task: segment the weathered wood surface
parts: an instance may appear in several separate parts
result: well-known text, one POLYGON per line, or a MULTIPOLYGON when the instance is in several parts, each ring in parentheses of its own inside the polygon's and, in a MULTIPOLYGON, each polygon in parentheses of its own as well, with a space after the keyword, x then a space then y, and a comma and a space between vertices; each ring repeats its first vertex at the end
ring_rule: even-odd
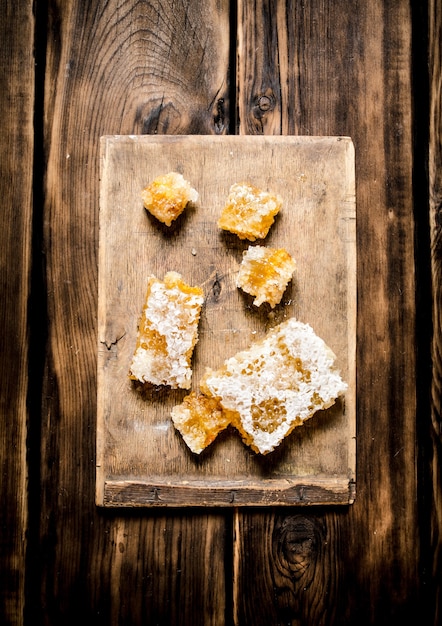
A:
POLYGON ((348 504, 354 497, 356 385, 356 218, 353 143, 346 137, 172 136, 134 136, 102 137, 100 212, 98 309, 97 503, 109 506, 127 496, 129 505, 169 506, 204 505, 208 506, 316 503, 348 504), (268 329, 291 317, 309 324, 336 354, 336 365, 349 388, 331 407, 296 429, 272 454, 262 457, 243 444, 235 428, 225 431, 200 455, 192 454, 173 425, 170 412, 190 391, 164 388, 140 393, 127 376, 137 340, 137 328, 146 293, 147 277, 154 275, 162 280, 167 271, 179 271, 188 284, 200 286, 205 297, 198 329, 199 339, 192 358, 192 390, 197 390, 207 367, 217 369, 227 359, 265 336, 268 329), (251 244, 219 229, 217 223, 232 183, 245 181, 281 196, 283 206, 262 245, 288 250, 298 265, 278 307, 256 306, 236 286, 236 278, 243 253, 251 244), (164 227, 144 210, 140 191, 160 174, 178 170, 198 190, 199 198, 171 228, 164 227), (119 480, 122 484, 118 499, 113 498, 119 480), (328 309, 325 317, 321 303, 328 309), (133 479, 134 489, 127 488, 133 479))
POLYGON ((437 602, 435 613, 442 620, 442 477, 441 473, 442 455, 442 53, 441 49, 442 33, 442 5, 436 0, 430 0, 429 5, 429 82, 430 86, 429 111, 429 198, 430 220, 430 240, 433 302, 432 311, 433 340, 432 349, 431 426, 430 424, 431 447, 428 453, 429 487, 430 491, 427 495, 431 516, 428 529, 431 538, 430 553, 432 557, 431 569, 432 591, 437 602))
POLYGON ((238 88, 240 129, 246 133, 346 134, 355 142, 358 220, 358 382, 357 459, 358 497, 346 516, 333 512, 312 516, 258 515, 254 512, 238 512, 235 527, 235 622, 249 624, 255 615, 255 624, 399 623, 403 619, 421 619, 427 609, 430 616, 433 608, 423 604, 426 537, 420 533, 418 505, 422 503, 422 484, 418 482, 416 371, 416 305, 414 204, 413 157, 413 135, 412 46, 412 17, 408 2, 374 2, 292 3, 239 3, 238 88), (260 572, 257 589, 257 579, 249 573, 260 572))
POLYGON ((22 3, 18 8, 10 1, 3 4, 0 46, 0 115, 2 122, 0 128, 0 149, 1 155, 0 192, 2 200, 2 209, 0 213, 0 398, 0 461, 1 465, 0 484, 1 499, 0 516, 0 622, 6 624, 22 623, 25 601, 26 539, 28 516, 26 440, 28 423, 27 395, 28 391, 29 333, 28 320, 30 291, 32 216, 33 148, 34 61, 32 51, 34 31, 34 20, 30 3, 22 3))
POLYGON ((427 626, 440 624, 441 539, 440 346, 440 3, 361 1, 238 2, 238 18, 228 14, 232 3, 217 1, 200 3, 62 2, 22 1, 5 5, 1 28, 2 79, 9 87, 0 92, 2 119, 4 226, 0 234, 6 330, 1 354, 2 390, 2 488, 8 502, 2 513, 2 562, 1 615, 5 624, 76 624, 88 618, 99 624, 390 624, 412 621, 427 626), (105 134, 212 134, 237 131, 243 134, 351 135, 355 143, 358 216, 358 498, 349 510, 262 509, 227 511, 102 511, 95 507, 96 342, 99 136, 105 134), (43 302, 29 317, 34 338, 42 336, 34 315, 48 316, 44 377, 32 386, 30 460, 33 471, 25 563, 26 486, 25 431, 28 337, 25 320, 29 289, 31 116, 44 128, 44 143, 38 133, 35 189, 43 189, 34 206, 33 224, 47 258, 41 275, 39 250, 34 252, 34 284, 43 302), (33 7, 37 22, 37 83, 46 90, 32 110, 33 76, 31 69, 33 7), (42 382, 41 433, 35 397, 42 382), (433 342, 424 326, 433 318, 433 342), (35 448, 41 438, 40 464, 36 463, 35 448), (238 44, 237 55, 228 49, 231 41, 238 44), (424 168, 430 155, 430 182, 424 168), (15 263, 2 264, 11 253, 15 263), (428 302, 430 281, 434 303, 428 302), (18 170, 21 185, 13 185, 18 170))
POLYGON ((47 275, 48 337, 42 411, 41 506, 40 539, 43 559, 36 577, 40 615, 45 624, 78 623, 88 616, 95 622, 114 624, 221 624, 224 620, 226 591, 224 573, 226 519, 219 515, 127 516, 103 515, 95 506, 95 463, 98 225, 100 136, 108 134, 173 133, 195 133, 214 134, 223 130, 221 109, 228 106, 229 16, 226 2, 147 3, 109 1, 92 3, 64 2, 48 4, 48 33, 45 81, 45 154, 47 159, 43 215, 47 275))

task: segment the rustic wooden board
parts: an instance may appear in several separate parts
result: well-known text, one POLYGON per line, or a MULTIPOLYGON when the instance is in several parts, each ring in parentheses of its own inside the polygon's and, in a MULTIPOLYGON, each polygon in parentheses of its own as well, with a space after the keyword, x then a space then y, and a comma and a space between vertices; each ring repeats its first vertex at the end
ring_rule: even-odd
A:
POLYGON ((26 595, 28 584, 27 566, 35 529, 31 524, 30 508, 36 500, 34 494, 39 491, 38 479, 38 431, 40 402, 38 382, 42 343, 37 338, 42 335, 31 332, 30 317, 37 324, 42 318, 36 311, 39 305, 35 283, 31 279, 33 272, 32 256, 33 238, 37 239, 38 228, 33 212, 38 201, 33 177, 41 171, 36 163, 34 104, 36 100, 35 89, 35 63, 39 56, 35 49, 35 12, 30 3, 19 2, 14 7, 3 5, 0 44, 0 114, 2 121, 0 132, 0 149, 2 156, 0 175, 0 192, 4 203, 0 218, 0 327, 2 331, 0 346, 0 448, 1 470, 0 489, 2 505, 0 512, 0 624, 22 624, 29 599, 26 595))
POLYGON ((175 136, 110 136, 102 137, 99 257, 97 461, 97 504, 107 506, 226 506, 352 503, 355 492, 355 413, 356 275, 354 150, 351 140, 343 137, 175 136), (274 452, 262 458, 243 445, 236 431, 226 431, 198 458, 189 451, 170 420, 170 410, 188 392, 159 389, 143 397, 127 378, 149 274, 161 277, 169 270, 178 270, 186 281, 204 288, 205 300, 194 358, 194 389, 207 366, 215 367, 265 333, 267 329, 292 315, 311 325, 336 353, 338 366, 350 389, 344 398, 293 432, 274 452), (235 286, 235 277, 246 242, 218 230, 216 222, 231 183, 244 180, 281 194, 284 206, 265 242, 269 246, 283 246, 297 259, 298 270, 279 307, 258 309, 235 286), (151 179, 170 170, 180 171, 201 194, 197 207, 186 212, 169 230, 150 217, 143 208, 140 191, 151 179))
MULTIPOLYGON (((439 599, 436 603, 434 623, 442 622, 442 556, 442 474, 441 470, 442 452, 442 321, 442 146, 441 142, 442 132, 442 103, 441 96, 442 74, 442 59, 440 43, 442 36, 442 4, 436 0, 431 0, 429 4, 429 27, 430 106, 429 147, 429 190, 431 267, 433 300, 432 307, 432 342, 431 351, 432 355, 431 418, 431 450, 428 454, 429 465, 432 489, 429 508, 431 512, 430 530, 431 546, 427 553, 432 555, 431 568, 434 574, 434 597, 439 599)), ((426 260, 421 253, 421 264, 423 268, 426 260)))

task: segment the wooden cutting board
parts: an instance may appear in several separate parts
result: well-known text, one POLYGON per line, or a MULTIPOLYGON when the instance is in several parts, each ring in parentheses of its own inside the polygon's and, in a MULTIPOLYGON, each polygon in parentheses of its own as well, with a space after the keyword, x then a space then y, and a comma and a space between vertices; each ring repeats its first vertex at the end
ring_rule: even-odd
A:
POLYGON ((356 228, 354 148, 350 139, 345 137, 181 136, 108 136, 101 139, 101 172, 99 261, 97 463, 97 504, 110 507, 133 506, 222 506, 318 504, 349 504, 355 497, 356 343, 356 228), (171 422, 170 411, 189 392, 159 388, 141 395, 127 377, 149 277, 152 273, 160 279, 171 269, 180 272, 186 282, 203 287, 205 298, 193 363, 193 389, 207 366, 217 368, 226 359, 264 335, 268 329, 291 316, 310 324, 337 355, 337 365, 350 388, 343 399, 297 428, 273 453, 261 457, 243 444, 235 430, 226 430, 199 457, 191 453, 171 422), (283 196, 283 207, 264 244, 287 249, 297 261, 297 270, 280 303, 273 311, 267 304, 258 308, 234 284, 243 251, 251 244, 218 229, 217 220, 232 183, 245 181, 283 196), (199 191, 200 200, 168 229, 145 212, 140 193, 149 181, 170 171, 180 172, 199 191))

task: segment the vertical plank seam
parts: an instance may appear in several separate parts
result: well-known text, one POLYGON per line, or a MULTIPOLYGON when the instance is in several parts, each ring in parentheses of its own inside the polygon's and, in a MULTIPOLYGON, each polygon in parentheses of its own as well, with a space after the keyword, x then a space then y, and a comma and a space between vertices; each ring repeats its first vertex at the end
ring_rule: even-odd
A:
POLYGON ((431 577, 431 584, 426 587, 428 595, 424 603, 432 608, 428 622, 436 625, 440 623, 442 614, 441 591, 442 555, 441 537, 442 527, 440 463, 441 459, 442 427, 440 409, 441 400, 440 383, 441 376, 440 357, 441 332, 440 321, 440 291, 441 249, 440 240, 441 224, 440 220, 441 208, 440 192, 442 180, 438 169, 442 155, 440 146, 441 120, 441 96, 440 89, 442 78, 440 35, 442 31, 442 11, 438 0, 431 0, 424 6, 429 10, 426 15, 427 37, 428 85, 428 160, 429 164, 428 179, 430 238, 429 244, 431 283, 433 289, 432 312, 433 333, 431 347, 431 385, 429 414, 430 418, 430 441, 428 445, 428 453, 425 466, 429 474, 428 479, 427 512, 428 522, 425 538, 429 539, 427 550, 428 555, 426 576, 431 577))
POLYGON ((229 64, 229 121, 228 134, 238 134, 239 129, 238 110, 238 95, 237 56, 238 52, 237 48, 238 36, 238 4, 237 0, 230 0, 229 11, 230 37, 229 64))
POLYGON ((432 276, 430 213, 429 153, 430 141, 430 80, 428 63, 429 55, 429 18, 428 3, 411 2, 412 28, 412 57, 413 119, 413 173, 412 177, 415 231, 415 252, 416 292, 415 298, 416 314, 416 410, 417 466, 416 471, 417 481, 419 544, 419 572, 421 593, 425 596, 419 604, 426 607, 427 615, 423 617, 423 622, 430 624, 435 617, 431 615, 434 604, 434 583, 431 579, 433 552, 431 544, 431 481, 429 456, 431 448, 429 425, 431 425, 432 345, 433 330, 432 309, 433 293, 432 276))
POLYGON ((28 405, 27 462, 28 481, 27 488, 28 520, 25 565, 25 585, 24 626, 41 622, 41 584, 40 567, 42 554, 40 545, 41 485, 41 432, 44 370, 47 339, 47 306, 43 244, 45 156, 44 151, 44 98, 47 36, 46 31, 48 11, 47 2, 36 2, 33 9, 34 15, 34 99, 33 125, 34 135, 32 177, 31 268, 28 314, 29 348, 27 401, 28 405))

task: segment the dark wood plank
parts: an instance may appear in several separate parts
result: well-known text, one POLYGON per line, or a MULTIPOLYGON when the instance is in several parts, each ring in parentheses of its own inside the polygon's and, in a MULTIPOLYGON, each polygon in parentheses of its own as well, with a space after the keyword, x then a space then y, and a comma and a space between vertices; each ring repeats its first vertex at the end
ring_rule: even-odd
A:
POLYGON ((243 583, 234 587, 234 624, 327 624, 354 623, 352 614, 347 622, 343 617, 342 608, 338 604, 339 586, 342 582, 339 576, 339 557, 330 546, 335 544, 340 532, 339 518, 332 515, 304 515, 293 510, 291 514, 276 512, 272 515, 249 514, 236 516, 235 536, 241 538, 237 543, 234 558, 234 571, 243 574, 246 569, 250 568, 246 576, 253 586, 253 592, 243 596, 245 589, 243 583), (260 553, 257 559, 256 552, 260 553))
POLYGON ((353 507, 343 512, 265 514, 250 512, 237 512, 234 582, 235 623, 269 624, 394 623, 417 615, 420 589, 418 571, 419 563, 417 501, 415 310, 414 241, 412 167, 411 15, 408 2, 318 2, 239 2, 239 30, 238 75, 240 132, 251 133, 347 134, 354 139, 356 155, 358 271, 358 344, 357 495, 353 507))
POLYGON ((45 105, 45 153, 47 157, 45 186, 44 237, 47 259, 48 317, 48 340, 43 398, 41 488, 41 542, 44 552, 41 574, 42 622, 48 624, 74 624, 89 618, 102 624, 218 624, 224 622, 225 594, 224 558, 225 520, 221 515, 178 514, 174 515, 106 515, 95 507, 95 449, 97 334, 97 274, 100 136, 106 134, 169 133, 221 133, 227 129, 229 35, 227 2, 121 2, 109 1, 49 3, 47 31, 48 35, 45 105))
POLYGON ((442 111, 441 92, 442 80, 442 57, 441 52, 442 30, 442 5, 436 0, 430 0, 429 5, 429 55, 430 101, 429 180, 431 251, 431 262, 433 302, 432 385, 431 437, 432 445, 431 453, 428 458, 432 490, 429 500, 431 514, 430 529, 432 563, 431 564, 431 593, 430 602, 434 603, 434 625, 440 624, 442 619, 442 477, 442 415, 441 411, 442 403, 442 240, 442 111))
POLYGON ((0 218, 0 327, 2 331, 0 345, 0 378, 1 382, 0 407, 1 506, 0 511, 0 622, 4 624, 22 624, 25 599, 25 567, 26 535, 28 520, 26 446, 28 412, 27 401, 29 343, 28 320, 28 301, 30 294, 33 149, 34 63, 33 54, 34 20, 31 2, 5 2, 3 6, 0 45, 0 117, 2 121, 0 128, 0 148, 2 161, 0 183, 2 206, 0 218))

